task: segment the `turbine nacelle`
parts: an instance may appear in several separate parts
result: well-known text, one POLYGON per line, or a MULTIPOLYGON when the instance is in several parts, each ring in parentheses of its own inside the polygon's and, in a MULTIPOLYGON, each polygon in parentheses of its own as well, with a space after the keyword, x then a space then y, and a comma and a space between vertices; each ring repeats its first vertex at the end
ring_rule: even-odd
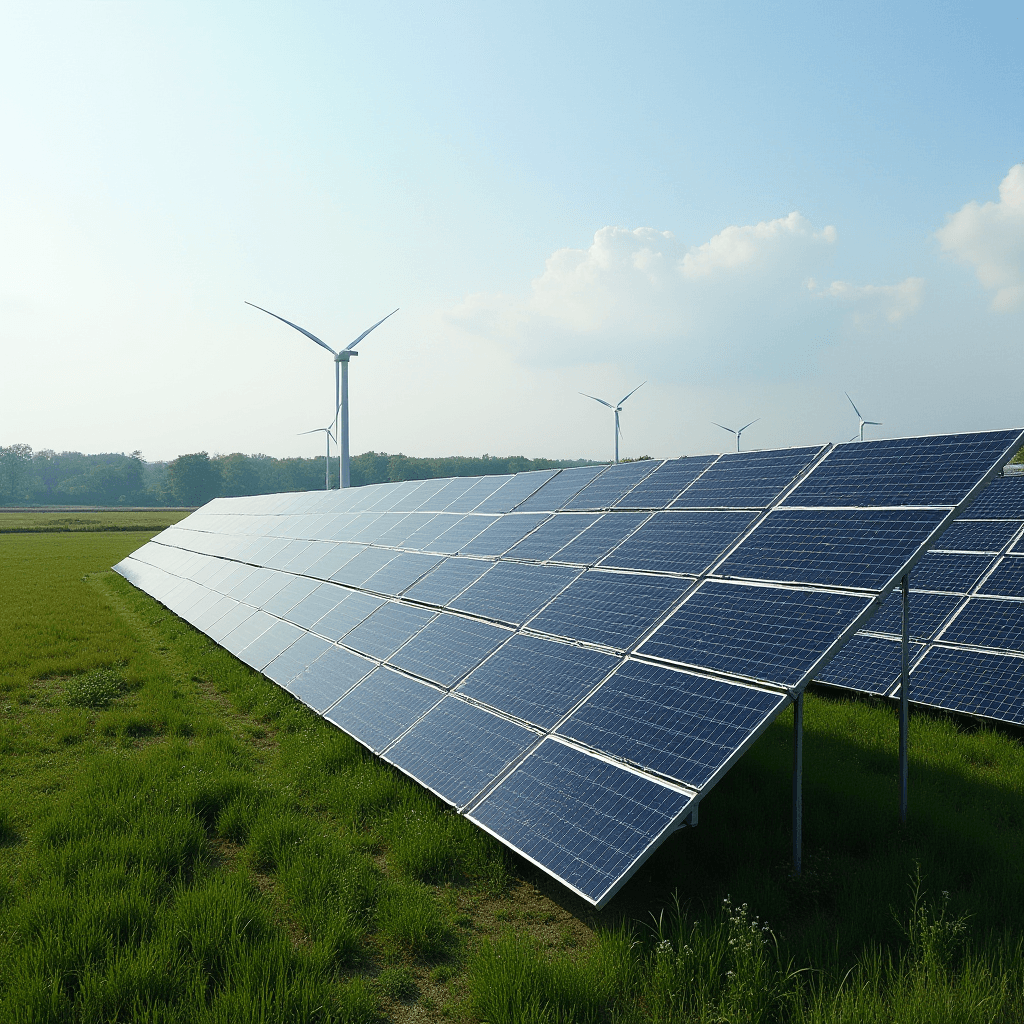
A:
POLYGON ((639 385, 635 388, 615 404, 585 393, 580 393, 583 397, 587 397, 612 410, 614 415, 614 425, 615 431, 614 435, 615 443, 615 464, 619 463, 619 438, 622 434, 619 418, 619 415, 626 400, 643 386, 646 381, 639 385))

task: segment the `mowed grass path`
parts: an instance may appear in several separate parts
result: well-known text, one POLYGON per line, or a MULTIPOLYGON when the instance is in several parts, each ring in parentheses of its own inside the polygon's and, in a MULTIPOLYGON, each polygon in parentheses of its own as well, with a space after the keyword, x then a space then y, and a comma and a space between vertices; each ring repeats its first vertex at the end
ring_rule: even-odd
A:
POLYGON ((319 1021, 338 1020, 637 1021, 650 1020, 979 1021, 1024 1019, 1024 872, 1024 757, 1018 737, 917 714, 912 720, 911 823, 903 830, 896 822, 896 722, 890 707, 812 696, 807 700, 805 762, 805 873, 794 879, 789 868, 790 719, 775 724, 702 806, 700 825, 671 839, 605 912, 597 914, 107 569, 149 535, 96 532, 0 536, 0 1021, 319 1021))

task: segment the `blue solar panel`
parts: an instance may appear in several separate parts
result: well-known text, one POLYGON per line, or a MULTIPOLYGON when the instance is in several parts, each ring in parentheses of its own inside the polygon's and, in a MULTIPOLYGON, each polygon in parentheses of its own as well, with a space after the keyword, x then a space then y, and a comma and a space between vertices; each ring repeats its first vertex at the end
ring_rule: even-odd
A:
POLYGON ((521 634, 517 634, 469 676, 458 688, 458 692, 522 720, 550 729, 616 666, 619 658, 590 649, 521 634))
POLYGON ((695 788, 703 787, 787 700, 785 696, 676 670, 628 661, 557 730, 559 734, 695 788))
POLYGON ((438 605, 447 605, 460 593, 482 576, 491 566, 491 562, 474 559, 449 557, 410 589, 406 595, 410 599, 438 605))
POLYGON ((460 551, 493 522, 493 517, 480 515, 464 515, 453 526, 438 536, 436 540, 424 545, 425 550, 450 554, 454 554, 460 551))
POLYGON ((594 565, 610 552, 648 518, 648 513, 622 512, 614 512, 603 515, 576 538, 553 555, 552 560, 582 565, 594 565))
POLYGON ((424 550, 439 537, 457 525, 465 517, 455 514, 438 513, 433 516, 421 526, 402 543, 403 547, 419 550, 424 550))
POLYGON ((557 473, 556 469, 517 474, 489 496, 481 501, 472 511, 478 513, 507 513, 514 509, 557 473))
POLYGON ((607 566, 661 572, 700 574, 752 523, 757 513, 745 512, 670 512, 657 513, 604 559, 601 564, 607 566))
POLYGON ((398 552, 390 549, 368 548, 343 565, 331 578, 332 581, 358 587, 362 586, 368 578, 397 556, 398 552))
POLYGON ((323 580, 328 580, 348 562, 363 550, 361 546, 345 543, 331 544, 328 550, 314 563, 306 569, 306 575, 323 580))
POLYGON ((307 629, 333 609, 352 592, 340 586, 328 583, 324 583, 304 599, 295 605, 288 611, 286 618, 290 621, 307 629))
POLYGON ((662 627, 638 649, 641 654, 689 665, 793 686, 798 685, 872 600, 852 595, 762 587, 739 586, 710 581, 703 584, 662 627))
POLYGON ((563 506, 565 510, 590 511, 612 508, 628 492, 637 484, 652 473, 659 463, 653 460, 643 460, 630 463, 622 463, 611 466, 585 487, 563 506))
POLYGON ((443 691, 404 676, 386 667, 379 667, 326 712, 325 717, 375 752, 380 753, 444 697, 443 691))
POLYGON ((390 526, 377 539, 376 543, 383 546, 394 547, 401 547, 405 545, 409 538, 435 517, 430 513, 413 513, 393 513, 389 515, 390 526))
POLYGON ((310 595, 322 585, 319 580, 301 577, 293 577, 288 584, 272 597, 265 601, 262 606, 264 610, 278 616, 285 616, 290 609, 310 595))
POLYGON ((562 508, 608 466, 597 466, 595 467, 582 467, 562 470, 522 504, 518 506, 517 511, 526 512, 554 511, 562 508))
POLYGON ((710 465, 714 463, 720 456, 699 456, 673 460, 663 464, 650 476, 639 483, 616 504, 618 508, 654 509, 665 508, 710 465))
POLYGON ((279 620, 261 611, 256 611, 250 615, 246 615, 243 620, 229 632, 217 641, 231 653, 237 656, 241 651, 279 620))
POLYGON ((336 606, 315 622, 311 628, 316 632, 332 640, 338 640, 383 604, 380 599, 361 592, 349 591, 348 596, 342 599, 336 606))
POLYGON ((465 805, 538 740, 538 734, 449 695, 390 748, 385 753, 385 758, 411 775, 445 800, 458 808, 465 805))
POLYGON ((1006 556, 977 591, 982 594, 993 596, 1024 597, 1024 557, 1006 556))
POLYGON ((499 476, 495 475, 477 478, 472 487, 463 493, 446 507, 446 511, 453 512, 471 512, 484 501, 488 499, 513 478, 509 475, 499 476))
POLYGON ((436 613, 425 609, 394 603, 385 603, 344 637, 345 645, 379 660, 385 660, 425 625, 436 613))
POLYGON ((628 650, 665 614, 691 584, 689 580, 594 571, 589 571, 582 576, 530 623, 532 629, 571 639, 586 641, 620 650, 628 650))
POLYGON ((310 707, 321 713, 333 704, 375 667, 374 663, 342 647, 332 646, 301 673, 293 677, 286 686, 289 691, 310 707))
POLYGON ((964 609, 943 632, 941 638, 942 642, 1000 649, 1024 653, 1024 602, 1006 600, 975 598, 968 602, 964 609))
POLYGON ((512 635, 509 631, 489 624, 446 613, 442 613, 389 658, 390 664, 449 688, 512 635))
MULTIPOLYGON (((962 597, 944 594, 910 592, 910 637, 923 640, 929 640, 942 624, 962 602, 962 597)), ((902 594, 897 588, 887 596, 879 612, 866 623, 866 630, 898 636, 902 636, 902 594)))
POLYGON ((277 619, 270 627, 243 649, 234 652, 239 659, 259 672, 304 634, 303 630, 291 623, 277 619))
POLYGON ((276 683, 286 687, 291 680, 305 671, 306 667, 326 652, 333 644, 311 633, 303 633, 297 640, 264 668, 263 672, 276 683))
MULTIPOLYGON (((865 693, 883 696, 891 692, 901 673, 902 659, 902 645, 901 641, 857 634, 816 676, 817 681, 865 693)), ((923 644, 910 644, 910 659, 914 659, 922 648, 923 644)))
POLYGON ((484 576, 451 602, 452 608, 515 625, 523 624, 576 577, 578 571, 562 566, 539 565, 509 562, 497 562, 484 576))
POLYGON ((979 519, 1011 519, 1024 520, 1024 476, 1017 475, 995 479, 965 511, 962 518, 970 520, 979 519))
POLYGON ((723 455, 673 502, 673 507, 708 508, 715 507, 764 508, 771 504, 822 451, 822 446, 778 451, 748 452, 723 455))
POLYGON ((651 779, 606 762, 552 740, 546 740, 468 815, 471 819, 598 905, 602 904, 684 813, 691 798, 651 779))
POLYGON ((785 502, 792 506, 853 506, 956 505, 1005 456, 1016 446, 1021 432, 1015 430, 849 443, 837 446, 785 502))
POLYGON ((545 561, 549 559, 561 548, 568 544, 600 517, 595 513, 563 513, 551 517, 507 552, 507 557, 512 558, 545 561))
POLYGON ((772 512, 715 572, 721 576, 881 590, 904 566, 948 513, 943 510, 806 510, 778 509, 772 512))
POLYGON ((1017 725, 1024 725, 1024 659, 1012 656, 934 647, 930 650, 911 674, 910 699, 916 702, 962 713, 982 716, 1017 725))
POLYGON ((1001 551, 1021 527, 1021 522, 1009 520, 969 521, 959 520, 949 527, 933 546, 933 550, 996 552, 1001 551))
POLYGON ((463 548, 462 554, 467 554, 490 557, 502 555, 529 533, 547 518, 546 514, 516 514, 501 517, 463 548))
POLYGON ((995 562, 994 557, 989 555, 929 552, 920 560, 911 573, 911 584, 914 589, 960 593, 968 593, 995 562))
POLYGON ((440 563, 442 556, 408 552, 399 554, 367 579, 363 585, 367 591, 393 596, 397 596, 408 588, 431 569, 440 563))

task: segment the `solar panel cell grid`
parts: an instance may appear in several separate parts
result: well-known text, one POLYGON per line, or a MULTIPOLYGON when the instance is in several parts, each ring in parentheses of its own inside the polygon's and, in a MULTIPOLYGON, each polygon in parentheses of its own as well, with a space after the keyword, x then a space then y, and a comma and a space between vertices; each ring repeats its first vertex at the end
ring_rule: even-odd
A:
POLYGON ((547 729, 553 728, 561 718, 609 674, 619 661, 617 657, 589 649, 517 633, 458 687, 460 693, 509 715, 547 729))
POLYGON ((1017 725, 1024 725, 1024 659, 1006 655, 933 647, 912 671, 910 681, 910 700, 961 713, 982 716, 1017 725))
POLYGON ((579 574, 576 570, 561 566, 527 564, 511 562, 498 562, 475 583, 452 601, 451 606, 462 611, 514 625, 522 625, 569 584, 579 574))
POLYGON ((673 507, 706 508, 719 507, 764 508, 771 504, 822 451, 821 447, 775 451, 740 453, 723 455, 702 475, 681 493, 673 503, 673 507))
POLYGON ((638 483, 617 502, 618 508, 653 509, 666 508, 709 466, 717 460, 720 456, 699 456, 673 460, 663 464, 650 476, 638 483))
POLYGON ((608 467, 603 466, 583 467, 562 470, 542 487, 518 506, 517 511, 526 512, 555 511, 562 508, 597 476, 608 467))
POLYGON ((967 521, 960 520, 947 529, 934 545, 934 550, 992 552, 1000 552, 1021 528, 1021 521, 1012 520, 967 521))
POLYGON ((625 512, 615 512, 602 515, 577 537, 552 555, 552 561, 562 562, 586 566, 596 564, 650 517, 648 513, 625 512))
POLYGON ((491 566, 490 562, 466 558, 447 558, 422 579, 410 588, 406 596, 410 599, 430 604, 447 605, 460 593, 482 576, 491 566))
POLYGON ((756 518, 756 512, 658 512, 601 561, 602 566, 697 575, 707 570, 715 559, 728 548, 756 518))
POLYGON ((539 739, 536 733, 449 695, 436 707, 429 712, 408 732, 385 751, 385 758, 411 775, 454 806, 460 807, 466 804, 539 739))
POLYGON ((309 664, 305 670, 290 680, 287 687, 290 692, 314 710, 322 713, 333 704, 375 668, 374 663, 342 647, 332 646, 320 658, 309 664))
POLYGON ((505 779, 468 815, 471 819, 581 893, 592 902, 600 905, 685 811, 692 797, 552 740, 547 740, 505 779))
POLYGON ((599 515, 595 513, 563 513, 551 517, 507 552, 507 557, 528 560, 544 561, 549 559, 561 548, 567 545, 598 519, 599 515))
POLYGON ((343 637, 345 645, 376 659, 385 660, 433 618, 434 613, 425 609, 389 602, 384 604, 343 637))
MULTIPOLYGON (((816 675, 819 681, 864 693, 884 696, 891 691, 902 670, 902 641, 858 634, 816 675)), ((918 656, 923 644, 910 644, 911 661, 918 656)))
POLYGON ((326 713, 325 717, 377 753, 381 752, 443 698, 443 692, 385 667, 380 667, 349 692, 326 713))
POLYGON ((639 649, 639 653, 673 662, 797 687, 835 642, 871 604, 870 597, 770 587, 751 587, 706 581, 639 649))
POLYGON ((621 463, 609 467, 563 506, 565 510, 598 510, 611 508, 638 483, 652 473, 659 463, 651 459, 629 463, 621 463))
POLYGON ((941 634, 941 642, 999 649, 1011 652, 1024 653, 1024 601, 1017 601, 976 598, 969 601, 964 608, 941 634))
POLYGON ((973 554, 955 554, 943 552, 928 552, 911 571, 911 584, 913 589, 954 593, 969 593, 994 563, 995 559, 991 555, 973 554))
POLYGON ((427 625, 389 659, 392 665, 446 687, 450 687, 481 662, 511 636, 510 632, 490 624, 443 613, 427 625))
POLYGON ((556 730, 561 735, 698 789, 705 785, 787 699, 778 694, 652 665, 627 662, 556 730))
POLYGON ((496 520, 486 529, 463 548, 463 554, 491 557, 502 555, 548 518, 546 514, 521 514, 516 513, 496 520))
MULTIPOLYGON (((929 640, 962 602, 962 597, 944 594, 910 592, 910 636, 915 639, 929 640)), ((871 632, 884 633, 902 637, 902 593, 895 589, 884 601, 881 610, 867 622, 865 629, 871 632)))

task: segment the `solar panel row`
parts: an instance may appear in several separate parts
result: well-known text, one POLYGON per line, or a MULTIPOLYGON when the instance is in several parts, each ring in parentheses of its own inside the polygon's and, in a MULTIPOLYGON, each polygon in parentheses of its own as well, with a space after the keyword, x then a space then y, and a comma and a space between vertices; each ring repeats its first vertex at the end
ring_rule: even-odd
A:
MULTIPOLYGON (((911 666, 909 698, 917 704, 1024 725, 1024 553, 1019 553, 1024 539, 1024 476, 1009 476, 995 480, 940 538, 912 571, 910 608, 911 666)), ((893 594, 864 630, 819 675, 820 682, 877 695, 898 695, 902 617, 899 594, 893 594)))
POLYGON ((703 795, 877 607, 884 593, 1021 441, 1019 430, 943 438, 740 454, 473 479, 414 481, 341 491, 215 500, 117 565, 124 576, 590 901, 602 906, 667 834, 684 823, 703 795))

